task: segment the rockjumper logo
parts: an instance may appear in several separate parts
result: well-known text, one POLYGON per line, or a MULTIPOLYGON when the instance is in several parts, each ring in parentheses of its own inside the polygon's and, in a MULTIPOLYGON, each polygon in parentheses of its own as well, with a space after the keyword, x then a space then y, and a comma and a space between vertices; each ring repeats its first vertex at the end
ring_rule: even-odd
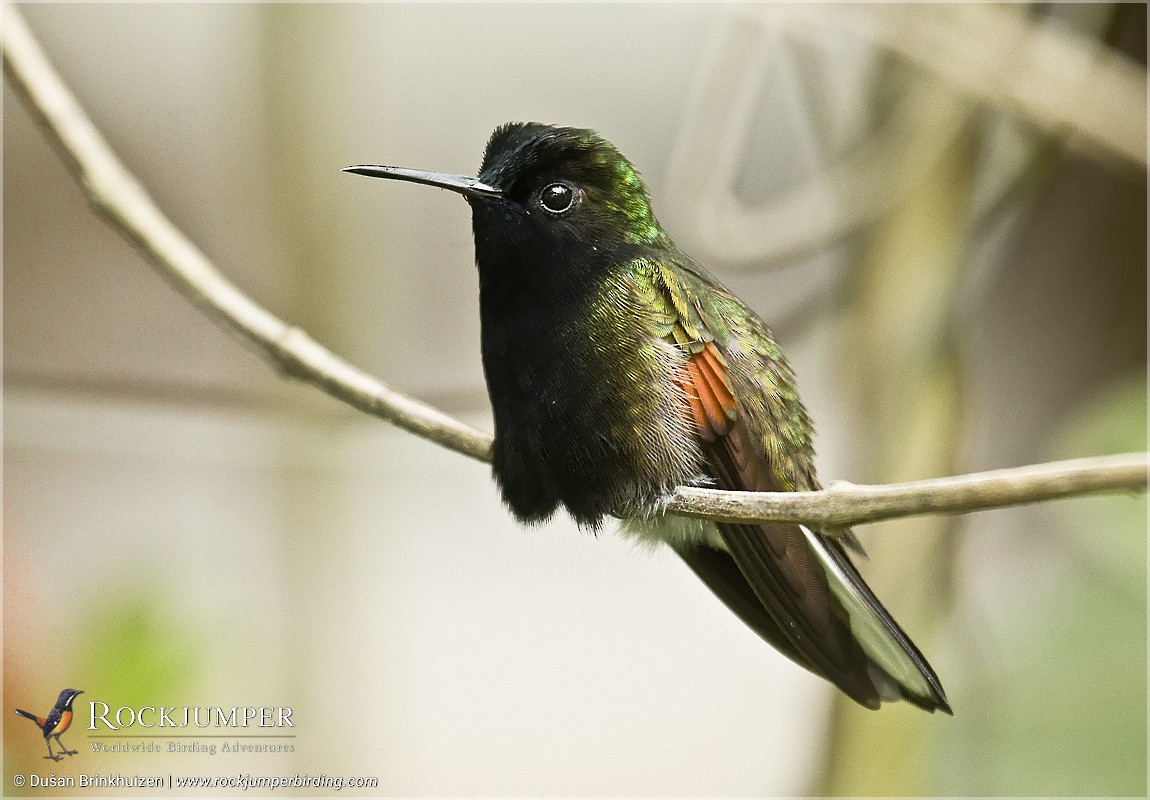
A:
POLYGON ((45 758, 60 762, 63 755, 75 755, 79 751, 73 750, 68 750, 63 744, 60 737, 71 725, 73 718, 73 701, 83 690, 66 689, 61 692, 55 705, 46 717, 40 717, 32 713, 19 709, 15 709, 15 714, 33 721, 40 729, 48 749, 48 754, 45 758), (53 737, 60 749, 54 754, 51 743, 53 737))
POLYGON ((132 727, 151 728, 246 728, 250 727, 267 728, 290 728, 294 726, 291 707, 180 707, 146 706, 135 708, 124 706, 113 711, 107 703, 95 701, 90 703, 90 723, 87 730, 101 730, 99 723, 111 730, 119 730, 132 727))

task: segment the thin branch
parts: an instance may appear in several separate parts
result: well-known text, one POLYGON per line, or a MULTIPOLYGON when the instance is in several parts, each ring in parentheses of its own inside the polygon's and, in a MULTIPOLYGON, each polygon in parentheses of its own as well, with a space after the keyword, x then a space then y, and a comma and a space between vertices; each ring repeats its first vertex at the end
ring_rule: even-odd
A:
MULTIPOLYGON (((138 247, 166 279, 207 314, 241 335, 287 375, 312 383, 338 399, 440 445, 484 462, 491 459, 491 437, 383 384, 334 355, 297 328, 287 325, 241 292, 161 213, 135 178, 124 168, 45 58, 14 5, 3 6, 3 50, 6 75, 76 175, 93 205, 138 247)), ((838 483, 820 492, 772 493, 729 492, 698 488, 681 488, 665 507, 669 512, 723 520, 800 521, 832 527, 899 516, 966 511, 1104 491, 1145 491, 1149 468, 1146 453, 1056 463, 903 484, 870 487, 838 483)))
POLYGON ((1111 456, 1091 457, 904 483, 866 486, 837 481, 822 491, 762 493, 750 492, 722 492, 686 487, 680 488, 667 509, 678 514, 732 522, 763 520, 809 523, 833 528, 885 519, 928 514, 954 513, 1023 504, 1090 493, 1117 490, 1146 491, 1149 461, 1146 452, 1111 456))
POLYGON ((138 182, 119 161, 45 57, 15 6, 5 3, 3 22, 4 71, 74 172, 91 202, 115 227, 129 237, 167 280, 202 310, 258 347, 271 362, 290 376, 309 382, 356 408, 389 421, 413 433, 479 460, 490 460, 491 437, 394 390, 334 355, 299 329, 288 325, 248 297, 222 275, 204 254, 165 217, 138 182))

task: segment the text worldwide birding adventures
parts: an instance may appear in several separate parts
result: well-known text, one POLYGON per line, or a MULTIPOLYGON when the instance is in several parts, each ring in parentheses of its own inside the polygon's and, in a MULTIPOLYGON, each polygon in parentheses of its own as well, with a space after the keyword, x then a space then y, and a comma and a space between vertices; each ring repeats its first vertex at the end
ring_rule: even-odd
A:
POLYGON ((776 649, 871 709, 902 699, 930 711, 952 712, 935 672, 858 574, 846 550, 862 550, 849 530, 832 537, 805 525, 712 523, 663 515, 662 503, 682 485, 749 491, 791 491, 820 489, 813 462, 813 426, 799 398, 791 368, 763 320, 674 244, 653 213, 648 191, 637 170, 612 144, 591 130, 512 122, 493 132, 476 178, 385 166, 353 166, 345 171, 445 188, 462 195, 471 206, 480 298, 482 360, 494 419, 493 473, 507 506, 521 523, 541 522, 563 507, 582 527, 598 528, 608 516, 621 517, 625 534, 671 547, 735 614, 776 649))

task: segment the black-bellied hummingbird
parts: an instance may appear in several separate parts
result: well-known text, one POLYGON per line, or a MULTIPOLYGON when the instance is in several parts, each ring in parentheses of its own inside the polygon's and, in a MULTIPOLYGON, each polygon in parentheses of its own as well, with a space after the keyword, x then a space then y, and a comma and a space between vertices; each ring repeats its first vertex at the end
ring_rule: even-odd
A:
POLYGON ((345 171, 450 189, 470 203, 479 278, 482 360, 494 418, 493 473, 507 507, 524 524, 545 521, 562 506, 581 526, 597 529, 608 516, 621 517, 624 531, 640 539, 667 544, 753 630, 796 663, 829 680, 868 709, 902 699, 928 710, 951 711, 940 683, 929 664, 864 582, 848 556, 847 547, 862 551, 850 530, 824 533, 799 523, 728 524, 664 515, 665 503, 679 485, 751 491, 792 491, 820 489, 813 461, 813 425, 797 393, 794 374, 767 326, 749 308, 673 244, 652 211, 648 190, 636 169, 614 146, 592 130, 510 122, 492 133, 477 178, 385 166, 352 166, 345 171))

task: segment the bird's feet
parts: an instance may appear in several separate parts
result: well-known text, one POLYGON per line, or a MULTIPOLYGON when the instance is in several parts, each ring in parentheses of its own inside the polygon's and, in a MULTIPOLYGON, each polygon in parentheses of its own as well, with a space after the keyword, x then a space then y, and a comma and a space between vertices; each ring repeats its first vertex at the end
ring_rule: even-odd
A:
POLYGON ((58 761, 62 760, 59 754, 55 755, 49 754, 51 755, 44 756, 45 759, 49 759, 54 761, 58 761))

